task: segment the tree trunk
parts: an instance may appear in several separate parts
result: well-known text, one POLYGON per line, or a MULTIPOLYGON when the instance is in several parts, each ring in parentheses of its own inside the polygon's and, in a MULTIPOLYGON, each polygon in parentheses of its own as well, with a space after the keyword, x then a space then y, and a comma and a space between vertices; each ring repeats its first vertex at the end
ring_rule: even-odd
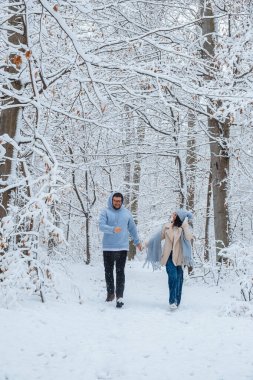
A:
POLYGON ((175 146, 177 150, 177 153, 175 157, 175 163, 178 167, 179 177, 179 185, 178 183, 179 190, 176 191, 179 193, 179 206, 181 207, 185 207, 186 200, 185 195, 185 174, 183 170, 184 170, 182 163, 182 158, 180 152, 178 148, 179 143, 178 140, 178 136, 180 128, 179 125, 179 115, 175 115, 173 110, 174 109, 170 108, 170 111, 173 122, 173 139, 175 143, 175 146))
POLYGON ((226 140, 228 139, 230 127, 229 123, 220 123, 214 119, 209 119, 208 125, 210 134, 212 133, 210 148, 211 148, 211 163, 212 185, 214 216, 214 224, 217 258, 220 262, 219 252, 222 248, 227 247, 229 243, 230 229, 227 201, 227 180, 229 169, 229 158, 226 145, 226 140), (214 137, 217 140, 213 141, 214 137), (218 137, 221 141, 218 142, 218 137))
POLYGON ((195 182, 196 184, 196 165, 197 159, 196 150, 195 145, 196 147, 196 142, 194 133, 195 123, 196 119, 194 113, 190 110, 189 109, 188 118, 188 128, 187 151, 186 163, 187 185, 187 194, 186 205, 188 209, 193 210, 194 210, 195 182))
MULTIPOLYGON (((196 141, 194 131, 196 120, 195 114, 192 110, 188 110, 188 134, 187 145, 186 168, 187 187, 186 202, 186 207, 190 210, 194 210, 195 193, 196 175, 196 165, 197 161, 196 148, 196 141)), ((193 267, 188 267, 188 275, 193 271, 193 267)), ((193 240, 192 243, 193 246, 193 240)))
MULTIPOLYGON (((208 109, 210 116, 208 120, 208 127, 210 139, 211 166, 212 180, 213 205, 214 213, 214 226, 216 246, 216 251, 217 261, 221 260, 219 253, 222 248, 228 246, 229 242, 230 229, 229 224, 229 217, 227 203, 227 182, 229 167, 229 158, 227 146, 227 139, 229 138, 230 124, 228 119, 222 122, 212 117, 213 113, 212 109, 215 109, 221 106, 221 101, 219 100, 215 102, 211 100, 208 109)), ((208 60, 210 65, 215 71, 215 66, 213 60, 215 53, 215 41, 214 37, 215 33, 215 26, 214 15, 211 4, 210 2, 201 1, 201 11, 203 16, 202 25, 202 33, 205 39, 203 46, 203 59, 208 60)), ((211 73, 204 78, 209 81, 213 79, 211 73)))
MULTIPOLYGON (((84 255, 86 255, 86 260, 84 260, 86 264, 90 263, 91 256, 90 251, 90 237, 89 233, 90 221, 90 213, 88 199, 88 172, 86 169, 85 174, 85 186, 87 203, 85 208, 84 202, 81 196, 76 183, 76 178, 75 171, 73 168, 72 173, 72 181, 73 189, 76 195, 81 207, 83 214, 85 218, 85 225, 86 239, 85 250, 84 255)), ((71 157, 71 161, 74 165, 74 155, 73 150, 69 145, 69 150, 71 157)))
MULTIPOLYGON (((7 109, 2 109, 0 117, 0 136, 6 134, 12 139, 14 139, 16 134, 18 122, 19 112, 21 112, 21 108, 18 101, 13 98, 9 97, 3 100, 2 105, 14 106, 7 109)), ((3 190, 8 186, 8 180, 12 170, 12 161, 14 150, 12 143, 6 142, 5 147, 6 152, 4 161, 0 166, 1 175, 0 179, 7 184, 0 185, 0 189, 3 191, 0 206, 0 220, 6 215, 12 189, 3 190)), ((26 28, 25 28, 23 16, 21 14, 20 16, 22 5, 16 5, 14 0, 13 4, 10 8, 10 13, 14 15, 10 17, 8 25, 12 28, 19 29, 21 32, 8 31, 8 39, 10 44, 17 46, 18 51, 22 52, 24 48, 18 48, 22 44, 23 46, 27 44, 26 28)), ((4 70, 8 75, 14 89, 16 90, 20 90, 22 86, 21 81, 12 79, 12 74, 16 76, 20 68, 20 56, 16 54, 10 54, 9 59, 4 70)))
MULTIPOLYGON (((132 188, 131 184, 132 180, 132 166, 130 162, 129 161, 128 151, 127 151, 125 156, 124 171, 125 169, 124 182, 124 203, 125 207, 129 209, 130 212, 132 208, 131 202, 132 198, 132 188)), ((125 109, 127 117, 127 123, 125 132, 126 134, 124 144, 126 148, 130 146, 131 142, 132 132, 132 119, 131 121, 132 114, 129 110, 129 106, 125 106, 125 109)), ((131 260, 134 256, 136 252, 136 251, 135 247, 131 239, 130 243, 128 255, 128 259, 131 260)))
POLYGON ((210 169, 208 181, 208 189, 207 193, 206 210, 206 214, 205 233, 204 252, 204 259, 205 261, 209 261, 210 259, 210 234, 209 230, 210 226, 210 217, 211 207, 212 187, 212 179, 211 166, 210 169))
POLYGON ((85 174, 85 185, 87 201, 86 206, 87 211, 86 218, 86 264, 90 264, 91 257, 90 246, 90 213, 88 197, 89 186, 88 181, 88 172, 86 169, 85 174))
POLYGON ((129 107, 125 107, 127 118, 127 123, 125 132, 126 134, 124 144, 125 148, 126 146, 126 151, 124 167, 125 172, 124 179, 124 206, 130 210, 131 189, 131 179, 132 181, 131 174, 131 163, 129 162, 128 149, 129 145, 130 147, 131 139, 132 126, 131 123, 131 112, 129 111, 129 107))
MULTIPOLYGON (((134 164, 133 181, 131 195, 130 209, 134 219, 134 220, 137 226, 138 224, 138 214, 139 196, 139 192, 141 173, 141 165, 140 156, 137 152, 136 157, 134 164)), ((141 145, 145 137, 145 126, 143 125, 139 125, 141 126, 137 129, 138 145, 139 147, 141 145)), ((136 253, 136 248, 132 241, 131 240, 130 245, 128 257, 130 260, 133 259, 136 253)))

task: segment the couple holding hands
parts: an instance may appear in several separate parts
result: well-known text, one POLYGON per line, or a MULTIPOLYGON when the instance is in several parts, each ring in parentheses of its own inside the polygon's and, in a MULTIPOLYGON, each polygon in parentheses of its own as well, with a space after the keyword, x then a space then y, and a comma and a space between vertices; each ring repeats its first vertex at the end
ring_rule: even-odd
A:
MULTIPOLYGON (((107 208, 103 209, 100 215, 99 222, 99 230, 104 233, 103 238, 103 255, 107 293, 106 302, 114 301, 116 294, 116 307, 121 308, 124 304, 123 296, 125 284, 125 275, 124 271, 129 247, 129 233, 138 250, 142 251, 143 247, 138 236, 137 229, 130 211, 123 206, 123 195, 119 192, 114 192, 109 196, 107 208), (116 287, 114 281, 114 263, 116 268, 116 287)), ((192 214, 186 210, 178 209, 171 216, 170 222, 164 224, 161 229, 150 238, 146 245, 147 251, 147 255, 146 262, 151 263, 155 269, 161 265, 165 265, 168 276, 169 298, 169 305, 171 310, 177 309, 180 304, 182 291, 183 279, 183 266, 192 266, 192 259, 191 240, 193 236, 191 229, 188 224, 188 219, 192 219, 192 214), (162 249, 161 244, 161 240, 166 240, 162 249)))

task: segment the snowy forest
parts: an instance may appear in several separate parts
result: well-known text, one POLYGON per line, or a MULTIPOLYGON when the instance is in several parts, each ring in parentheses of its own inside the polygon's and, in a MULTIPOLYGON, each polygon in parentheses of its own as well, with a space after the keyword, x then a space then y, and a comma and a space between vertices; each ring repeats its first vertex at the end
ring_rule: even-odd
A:
POLYGON ((73 379, 153 380, 158 377, 162 380, 240 380, 253 379, 252 344, 253 292, 253 1, 247 0, 0 0, 0 302, 2 334, 8 335, 11 344, 1 350, 0 380, 73 379), (194 267, 185 272, 185 302, 190 301, 177 314, 157 316, 166 305, 167 285, 164 272, 145 267, 145 250, 141 253, 130 243, 126 272, 129 306, 118 313, 104 302, 105 288, 102 264, 102 236, 98 226, 99 215, 111 192, 116 190, 124 194, 124 205, 132 214, 143 242, 180 207, 192 211, 194 237, 192 241, 194 267), (195 347, 187 353, 177 343, 185 323, 192 322, 194 329, 210 338, 210 348, 186 333, 186 346, 190 341, 204 356, 200 365, 197 361, 195 347), (196 317, 192 309, 195 301, 193 292, 200 292, 198 298, 206 309, 202 316, 197 303, 196 317), (26 341, 30 330, 30 349, 19 354, 21 348, 15 340, 26 341), (51 323, 42 341, 38 329, 43 320, 51 323), (113 336, 103 330, 100 314, 108 326, 115 321, 113 336), (71 343, 64 352, 63 334, 59 326, 71 336, 71 343), (164 334, 171 334, 173 342, 166 348, 166 337, 156 328, 159 320, 164 334), (130 335, 121 331, 123 312, 126 316, 130 335), (188 364, 179 369, 179 351, 188 364), (166 366, 166 355, 175 361, 169 370, 166 366), (49 341, 52 333, 61 338, 51 345, 49 341), (247 332, 244 344, 241 337, 242 325, 247 332), (125 365, 117 364, 125 353, 127 357, 125 365), (118 352, 107 351, 105 341, 118 352), (216 352, 223 349, 226 353, 222 359, 216 352), (58 314, 66 315, 67 323, 63 322, 58 314), (71 321, 77 317, 75 332, 71 321), (187 354, 193 363, 193 369, 187 361, 187 354), (144 329, 151 330, 151 335, 146 336, 144 329), (161 291, 156 299, 154 288, 161 291), (79 356, 74 354, 74 347, 78 347, 79 356), (217 341, 211 339, 215 329, 217 341), (34 354, 33 364, 27 364, 34 354), (79 353, 83 348, 85 360, 79 353), (175 329, 170 333, 171 323, 175 329))

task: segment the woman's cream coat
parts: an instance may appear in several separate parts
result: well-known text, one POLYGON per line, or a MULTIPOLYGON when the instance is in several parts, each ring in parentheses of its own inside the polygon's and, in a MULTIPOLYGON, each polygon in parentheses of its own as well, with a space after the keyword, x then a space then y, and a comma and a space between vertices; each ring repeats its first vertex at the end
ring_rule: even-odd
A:
POLYGON ((168 259, 171 251, 173 251, 172 256, 172 260, 175 266, 182 265, 183 263, 183 257, 182 246, 180 237, 183 229, 184 235, 187 240, 191 240, 193 237, 192 232, 188 224, 188 220, 184 220, 182 227, 173 227, 173 224, 170 222, 163 225, 162 232, 162 239, 165 239, 165 242, 161 259, 161 265, 166 265, 168 259))

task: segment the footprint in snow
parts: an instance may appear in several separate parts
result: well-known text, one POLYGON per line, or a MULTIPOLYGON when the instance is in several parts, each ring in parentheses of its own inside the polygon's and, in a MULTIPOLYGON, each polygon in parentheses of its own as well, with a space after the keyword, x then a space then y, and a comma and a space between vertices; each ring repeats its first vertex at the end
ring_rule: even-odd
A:
POLYGON ((103 371, 98 374, 97 375, 97 380, 111 380, 112 378, 109 372, 105 371, 105 372, 103 371))

